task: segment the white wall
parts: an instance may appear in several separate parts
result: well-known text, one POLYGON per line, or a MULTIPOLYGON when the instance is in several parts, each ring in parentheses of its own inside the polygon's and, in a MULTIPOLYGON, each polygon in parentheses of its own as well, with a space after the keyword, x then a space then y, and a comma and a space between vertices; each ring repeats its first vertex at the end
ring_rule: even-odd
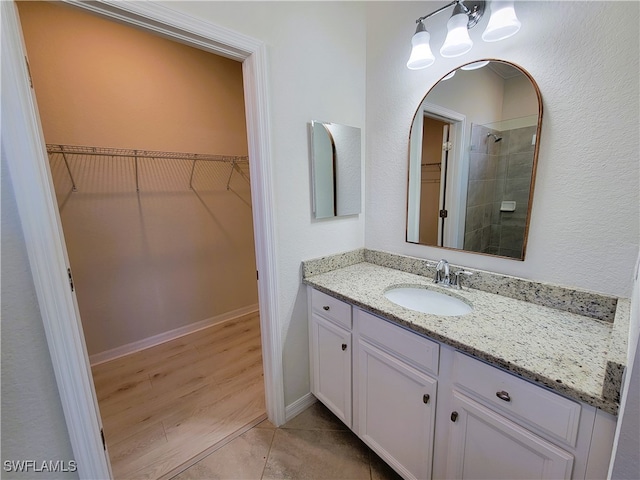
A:
POLYGON ((171 2, 170 7, 264 41, 268 50, 271 135, 273 151, 277 231, 277 259, 279 294, 280 328, 282 333, 285 392, 285 405, 290 404, 309 392, 307 302, 301 283, 301 260, 363 247, 364 241, 364 214, 325 220, 313 220, 311 210, 311 193, 308 122, 318 120, 365 128, 365 4, 357 2, 171 2))
MULTIPOLYGON (((2 219, 1 232, 2 258, 1 265, 2 287, 1 292, 2 304, 1 308, 2 326, 1 345, 2 359, 1 363, 2 395, 1 445, 3 466, 5 461, 35 460, 41 462, 45 460, 59 460, 67 462, 74 459, 59 396, 28 260, 21 226, 9 173, 2 150, 1 193, 2 219)), ((34 473, 23 474, 2 470, 2 478, 34 478, 34 473)), ((78 478, 76 473, 50 473, 47 478, 78 478)))
POLYGON ((630 296, 632 271, 638 249, 640 212, 639 187, 639 43, 638 2, 516 2, 516 9, 523 26, 517 35, 506 41, 489 44, 479 38, 489 18, 485 17, 470 33, 475 44, 471 52, 455 59, 442 59, 437 52, 444 39, 446 13, 427 20, 436 57, 435 65, 424 70, 412 71, 405 68, 416 18, 442 4, 438 2, 368 2, 367 7, 367 188, 366 247, 434 259, 444 257, 457 264, 623 296, 630 296), (408 134, 414 113, 423 96, 439 78, 457 66, 480 58, 500 58, 522 66, 536 79, 541 91, 544 108, 538 169, 526 260, 521 262, 405 243, 408 134))

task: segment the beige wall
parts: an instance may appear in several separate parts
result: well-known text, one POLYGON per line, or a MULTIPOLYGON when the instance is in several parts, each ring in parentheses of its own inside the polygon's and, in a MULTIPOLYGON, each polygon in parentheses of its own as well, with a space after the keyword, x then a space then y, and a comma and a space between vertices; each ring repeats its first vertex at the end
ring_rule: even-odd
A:
POLYGON ((171 41, 56 3, 18 2, 19 10, 45 137, 48 143, 65 143, 83 145, 190 152, 247 155, 247 146, 243 99, 241 63, 171 41))
POLYGON ((529 116, 538 114, 539 109, 538 100, 535 90, 532 86, 529 78, 525 76, 519 76, 505 80, 504 85, 504 100, 501 120, 507 120, 529 116))
MULTIPOLYGON (((145 160, 139 163, 140 194, 136 193, 133 160, 68 157, 78 191, 73 193, 65 167, 59 157, 51 166, 90 356, 194 323, 257 304, 257 294, 250 191, 249 183, 235 172, 228 191, 229 164, 198 162, 195 171, 193 190, 189 188, 191 161, 145 160)), ((50 143, 237 155, 247 154, 241 64, 60 5, 40 2, 21 2, 19 8, 46 142, 50 143)))

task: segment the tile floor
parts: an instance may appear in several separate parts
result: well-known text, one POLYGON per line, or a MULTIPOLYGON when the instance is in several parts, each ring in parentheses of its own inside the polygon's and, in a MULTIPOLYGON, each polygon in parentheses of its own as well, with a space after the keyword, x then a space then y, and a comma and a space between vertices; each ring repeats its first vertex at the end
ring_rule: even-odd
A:
POLYGON ((274 479, 293 479, 297 480, 312 479, 349 479, 394 480, 401 478, 318 401, 279 429, 266 420, 241 435, 173 478, 173 480, 201 479, 243 479, 247 480, 274 479))

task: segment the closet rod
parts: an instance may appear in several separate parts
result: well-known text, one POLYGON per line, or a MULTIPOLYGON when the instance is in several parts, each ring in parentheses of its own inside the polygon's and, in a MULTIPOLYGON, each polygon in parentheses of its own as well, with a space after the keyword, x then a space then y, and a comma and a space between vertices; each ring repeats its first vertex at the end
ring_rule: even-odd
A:
POLYGON ((123 149, 100 147, 92 147, 68 145, 56 144, 46 144, 47 153, 54 153, 78 155, 101 156, 136 158, 183 160, 190 160, 224 162, 229 163, 248 162, 248 156, 204 154, 156 151, 129 149, 123 149))

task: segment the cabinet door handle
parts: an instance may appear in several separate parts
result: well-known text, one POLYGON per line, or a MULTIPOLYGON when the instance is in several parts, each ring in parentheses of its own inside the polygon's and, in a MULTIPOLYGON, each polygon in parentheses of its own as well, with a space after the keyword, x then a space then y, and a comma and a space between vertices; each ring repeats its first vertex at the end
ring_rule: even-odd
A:
POLYGON ((451 417, 450 417, 452 422, 456 422, 456 421, 458 417, 458 412, 455 411, 451 413, 451 417))
POLYGON ((345 351, 347 348, 347 344, 343 343, 342 346, 341 345, 343 351, 345 351))
POLYGON ((326 305, 322 307, 325 311, 329 311, 330 310, 330 306, 326 305))
POLYGON ((424 394, 423 397, 423 403, 428 404, 428 403, 430 399, 430 395, 428 394, 424 394))
POLYGON ((498 391, 500 392, 496 392, 496 396, 500 399, 507 402, 510 402, 511 399, 509 393, 505 391, 498 391))

